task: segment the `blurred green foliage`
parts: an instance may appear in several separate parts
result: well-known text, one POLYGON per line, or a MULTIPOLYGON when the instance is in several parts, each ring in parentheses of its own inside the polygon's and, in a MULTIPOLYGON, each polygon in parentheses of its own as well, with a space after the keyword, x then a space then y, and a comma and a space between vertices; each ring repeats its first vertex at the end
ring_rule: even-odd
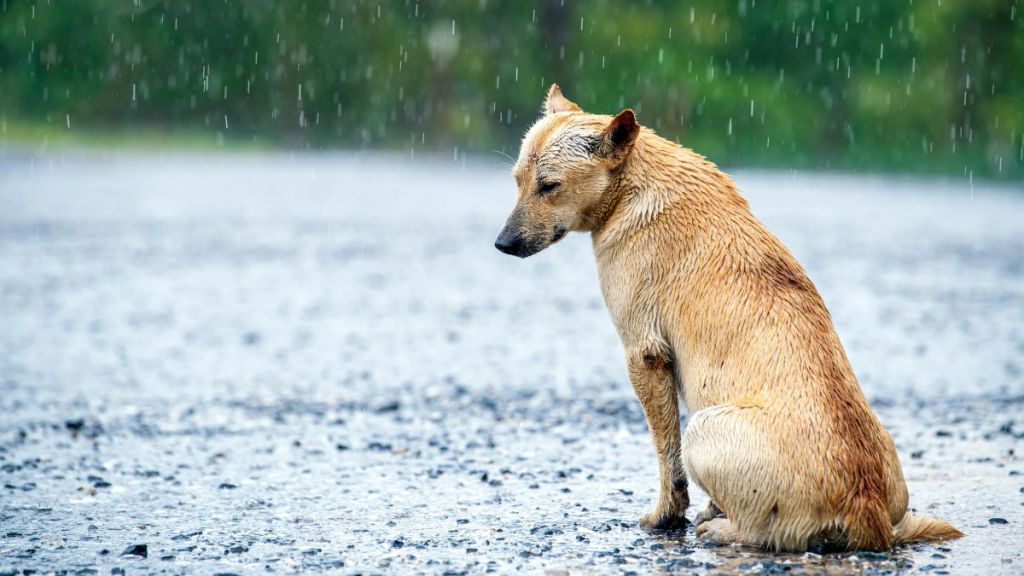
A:
POLYGON ((498 150, 515 155, 521 133, 536 118, 546 87, 553 81, 588 111, 610 113, 632 106, 643 124, 724 164, 853 169, 882 169, 1020 178, 1024 167, 1024 0, 697 0, 682 2, 537 0, 523 3, 488 0, 419 1, 265 0, 156 1, 146 0, 0 0, 0 140, 10 124, 38 123, 51 129, 202 130, 230 139, 270 141, 297 147, 380 147, 462 154, 498 150))

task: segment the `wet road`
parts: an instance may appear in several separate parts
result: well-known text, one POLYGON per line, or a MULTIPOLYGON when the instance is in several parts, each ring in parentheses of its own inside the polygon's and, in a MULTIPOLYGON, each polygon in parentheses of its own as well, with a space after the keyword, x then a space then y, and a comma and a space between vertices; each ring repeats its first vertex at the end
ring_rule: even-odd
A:
MULTIPOLYGON (((822 292, 871 402, 895 436, 916 510, 948 520, 969 535, 958 542, 905 547, 890 554, 778 555, 745 548, 708 548, 686 533, 645 532, 636 522, 656 499, 656 463, 642 414, 626 379, 621 349, 600 297, 588 239, 574 236, 526 262, 500 255, 491 245, 514 198, 511 179, 495 159, 465 164, 374 155, 34 156, 0 152, 0 571, 239 573, 304 571, 465 573, 558 572, 910 572, 1018 574, 1024 569, 1024 231, 1024 189, 901 179, 741 171, 737 177, 756 213, 792 248, 822 292)), ((693 513, 707 498, 695 490, 693 513)))

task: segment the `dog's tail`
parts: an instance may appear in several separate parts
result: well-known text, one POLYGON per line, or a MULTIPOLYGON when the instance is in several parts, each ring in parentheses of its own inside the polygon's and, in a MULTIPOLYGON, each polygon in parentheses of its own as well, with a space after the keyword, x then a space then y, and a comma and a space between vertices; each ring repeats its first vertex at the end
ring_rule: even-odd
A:
POLYGON ((894 526, 894 544, 929 541, 939 541, 962 537, 964 534, 948 523, 931 517, 917 516, 908 511, 899 523, 894 526))

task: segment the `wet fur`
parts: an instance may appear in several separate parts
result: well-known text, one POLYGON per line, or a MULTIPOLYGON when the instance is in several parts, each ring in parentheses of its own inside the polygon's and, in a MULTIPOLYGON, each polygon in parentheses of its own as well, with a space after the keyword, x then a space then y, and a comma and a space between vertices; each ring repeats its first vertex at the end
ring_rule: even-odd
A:
POLYGON ((526 257, 559 240, 566 230, 591 232, 603 294, 624 346, 630 378, 647 417, 660 465, 660 496, 656 508, 640 520, 645 527, 669 528, 681 526, 689 503, 686 472, 710 495, 713 504, 699 516, 698 537, 798 552, 816 544, 853 549, 885 550, 900 542, 953 538, 962 534, 947 523, 907 513, 908 495, 894 443, 865 400, 824 303, 806 273, 787 249, 753 216, 731 179, 702 157, 639 126, 631 110, 612 117, 584 113, 553 85, 545 104, 545 114, 526 134, 514 173, 519 189, 519 200, 499 240, 516 243, 518 255, 526 257), (691 413, 685 435, 680 434, 679 402, 691 413), (553 192, 541 194, 543 182, 560 182, 553 192))

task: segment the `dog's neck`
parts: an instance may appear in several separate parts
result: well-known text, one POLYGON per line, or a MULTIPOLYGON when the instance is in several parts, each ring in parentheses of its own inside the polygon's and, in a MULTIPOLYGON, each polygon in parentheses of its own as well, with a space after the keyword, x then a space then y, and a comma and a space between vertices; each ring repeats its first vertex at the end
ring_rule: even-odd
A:
POLYGON ((662 219, 664 214, 671 212, 675 218, 685 220, 687 233, 698 234, 705 223, 727 213, 738 210, 749 215, 748 204, 739 194, 731 179, 703 157, 673 142, 666 140, 647 130, 643 130, 632 149, 613 176, 613 183, 600 202, 587 213, 586 219, 593 234, 595 249, 599 251, 613 247, 620 240, 640 232, 662 219))

